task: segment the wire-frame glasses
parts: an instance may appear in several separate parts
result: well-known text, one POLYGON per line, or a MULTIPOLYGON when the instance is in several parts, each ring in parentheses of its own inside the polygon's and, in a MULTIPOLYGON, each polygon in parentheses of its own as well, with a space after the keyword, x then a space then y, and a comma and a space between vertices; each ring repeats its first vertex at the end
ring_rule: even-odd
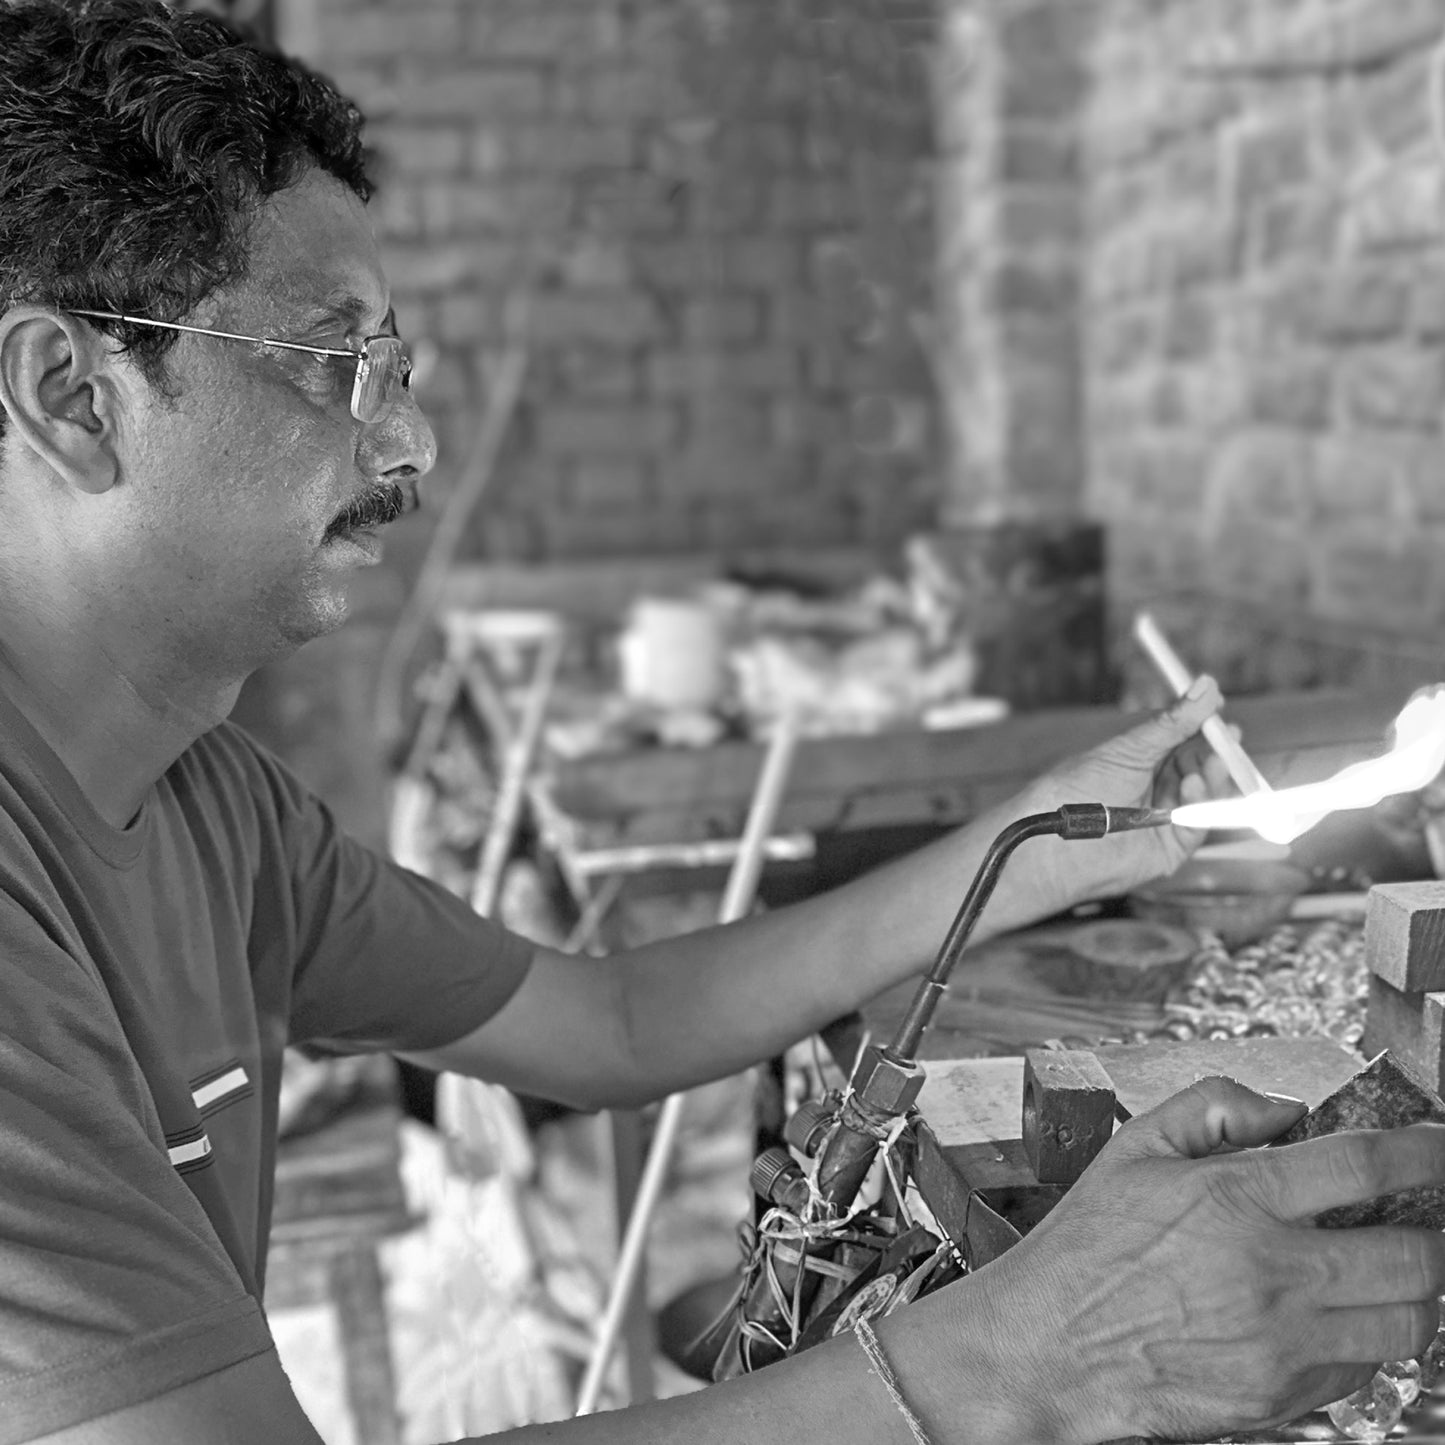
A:
POLYGON ((381 421, 397 402, 402 391, 409 390, 412 367, 411 357, 404 342, 394 335, 373 335, 364 339, 361 350, 317 347, 270 337, 259 337, 160 321, 107 311, 75 310, 74 315, 221 338, 351 361, 356 367, 350 405, 351 413, 356 420, 368 424, 381 421))

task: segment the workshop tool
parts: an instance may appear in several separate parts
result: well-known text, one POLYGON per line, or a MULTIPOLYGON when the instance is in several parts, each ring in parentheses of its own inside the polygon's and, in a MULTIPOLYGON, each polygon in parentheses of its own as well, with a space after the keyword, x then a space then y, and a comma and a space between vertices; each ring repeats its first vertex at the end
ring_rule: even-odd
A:
MULTIPOLYGON (((577 1416, 589 1414, 596 1408, 603 1381, 639 1274, 648 1233, 672 1154, 687 1095, 679 1093, 670 1096, 662 1106, 632 1211, 623 1238, 618 1264, 597 1339, 579 1392, 577 1416)), ((757 783, 739 849, 731 869, 719 913, 720 924, 741 920, 752 908, 765 857, 765 848, 783 799, 799 735, 798 715, 785 712, 774 730, 757 783)))
POLYGON ((699 1358, 713 1358, 713 1377, 720 1380, 761 1367, 823 1336, 822 1321, 847 1320, 850 1307, 872 1314, 890 1306, 908 1277, 910 1298, 954 1275, 958 1262, 949 1241, 918 1236, 904 1200, 904 1168, 895 1151, 926 1076, 916 1057, 926 1028, 1009 856, 1027 838, 1049 835, 1076 840, 1169 823, 1170 811, 1083 803, 1018 819, 1002 830, 989 847, 927 977, 921 983, 890 1044, 863 1046, 844 1095, 796 1112, 784 1130, 787 1141, 815 1163, 811 1176, 794 1177, 786 1157, 764 1154, 753 1167, 753 1188, 770 1206, 755 1232, 756 1242, 734 1301, 694 1348, 699 1358), (892 1200, 859 1209, 856 1197, 879 1159, 893 1189, 892 1200), (918 1248, 899 1257, 893 1245, 906 1237, 918 1248))
POLYGON ((932 969, 919 986, 893 1040, 887 1046, 867 1045, 856 1065, 834 1131, 820 1157, 815 1183, 822 1201, 834 1210, 847 1209, 895 1122, 913 1107, 925 1075, 916 1058, 921 1039, 982 911, 991 896, 1009 856, 1026 839, 1050 834, 1069 841, 1101 838, 1110 833, 1160 826, 1170 822, 1169 810, 1113 807, 1087 803, 1064 805, 1052 813, 1029 815, 1008 825, 992 843, 968 891, 932 969))
MULTIPOLYGON (((1269 786, 1258 768, 1222 719, 1217 714, 1205 720, 1201 728, 1202 734, 1225 765, 1240 792, 1245 794, 1268 791, 1269 786)), ((1178 697, 1183 697, 1196 680, 1169 643, 1150 613, 1141 610, 1134 619, 1134 637, 1178 697)))

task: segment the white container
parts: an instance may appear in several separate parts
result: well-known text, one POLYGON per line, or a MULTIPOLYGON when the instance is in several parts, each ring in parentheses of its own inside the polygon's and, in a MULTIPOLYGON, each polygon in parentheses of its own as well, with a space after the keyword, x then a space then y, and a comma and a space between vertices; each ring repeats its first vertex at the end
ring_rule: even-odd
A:
POLYGON ((627 626, 619 638, 618 649, 622 691, 631 699, 667 709, 707 710, 721 703, 727 680, 727 647, 721 620, 707 604, 695 599, 641 597, 634 603, 627 626))

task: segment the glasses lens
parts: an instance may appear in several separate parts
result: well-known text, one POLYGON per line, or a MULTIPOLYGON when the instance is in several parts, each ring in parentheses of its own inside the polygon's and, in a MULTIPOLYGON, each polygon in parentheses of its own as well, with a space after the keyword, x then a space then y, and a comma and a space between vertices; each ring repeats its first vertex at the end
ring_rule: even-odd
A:
POLYGON ((373 337, 368 339, 357 366, 352 402, 352 412, 356 419, 364 423, 373 423, 382 419, 396 402, 410 372, 410 363, 404 343, 397 337, 373 337))

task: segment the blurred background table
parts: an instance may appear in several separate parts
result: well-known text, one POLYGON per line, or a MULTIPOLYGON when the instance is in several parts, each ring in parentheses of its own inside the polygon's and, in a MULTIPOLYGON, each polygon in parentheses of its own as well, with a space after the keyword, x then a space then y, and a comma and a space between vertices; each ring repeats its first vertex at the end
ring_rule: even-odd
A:
MULTIPOLYGON (((1062 759, 1110 738, 1138 719, 1113 706, 1095 705, 1022 711, 1000 722, 953 730, 906 730, 804 739, 798 750, 777 831, 812 833, 819 847, 803 882, 821 888, 927 840, 1003 801, 1062 759)), ((704 748, 656 747, 577 758, 547 757, 543 777, 550 804, 574 832, 578 846, 603 847, 737 837, 763 756, 761 744, 730 740, 704 748)), ((1312 691, 1245 698, 1230 702, 1227 715, 1240 726, 1251 753, 1274 783, 1314 780, 1382 747, 1389 725, 1406 696, 1354 691, 1312 691)))

